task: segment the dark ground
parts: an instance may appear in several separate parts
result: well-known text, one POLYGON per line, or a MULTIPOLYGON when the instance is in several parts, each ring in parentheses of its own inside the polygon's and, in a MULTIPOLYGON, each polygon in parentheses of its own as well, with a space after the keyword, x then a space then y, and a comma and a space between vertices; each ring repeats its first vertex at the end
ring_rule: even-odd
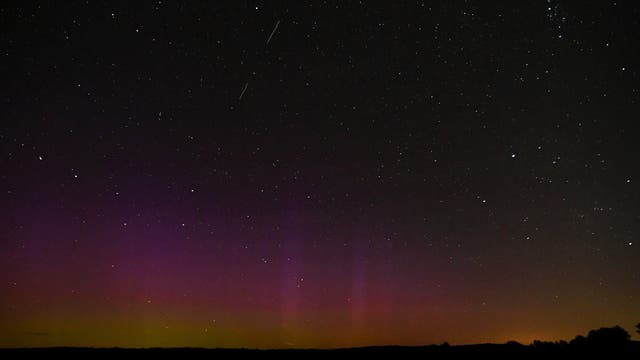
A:
POLYGON ((0 353, 3 358, 31 357, 38 358, 42 356, 53 356, 57 358, 66 358, 76 356, 86 358, 125 356, 166 356, 172 358, 195 357, 215 357, 219 356, 228 357, 258 356, 293 357, 300 358, 336 356, 355 357, 388 356, 417 357, 436 359, 471 358, 487 359, 506 358, 520 359, 581 358, 639 358, 640 352, 640 342, 635 341, 620 345, 594 346, 579 346, 555 343, 542 343, 534 345, 522 345, 517 343, 497 344, 459 345, 461 346, 435 345, 413 347, 393 346, 371 347, 326 350, 306 349, 275 350, 233 349, 168 348, 127 349, 121 348, 71 348, 63 347, 53 348, 1 349, 0 353))

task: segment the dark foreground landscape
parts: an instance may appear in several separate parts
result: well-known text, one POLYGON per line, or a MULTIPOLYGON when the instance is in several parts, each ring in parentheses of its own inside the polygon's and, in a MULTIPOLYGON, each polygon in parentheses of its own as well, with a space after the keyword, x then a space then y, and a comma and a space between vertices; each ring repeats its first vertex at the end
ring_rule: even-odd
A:
POLYGON ((197 357, 260 356, 266 356, 306 358, 310 357, 343 356, 353 357, 368 356, 416 356, 433 359, 476 358, 495 358, 534 359, 567 358, 602 356, 621 358, 637 358, 640 353, 640 342, 631 342, 625 346, 621 347, 617 346, 596 348, 567 346, 554 344, 541 346, 512 343, 504 344, 487 344, 452 346, 440 345, 418 346, 414 347, 394 346, 369 347, 325 350, 313 349, 268 350, 242 349, 169 348, 126 349, 122 348, 42 348, 20 349, 4 349, 0 352, 8 355, 39 356, 76 356, 85 358, 125 356, 168 356, 174 358, 183 358, 183 356, 197 357))
POLYGON ((380 346, 334 349, 275 349, 271 350, 241 349, 170 348, 143 348, 139 349, 123 348, 85 348, 69 347, 4 349, 0 352, 5 355, 28 356, 54 356, 93 358, 103 356, 112 358, 118 356, 168 356, 174 358, 182 358, 186 356, 208 357, 227 356, 239 357, 252 355, 265 356, 307 358, 312 357, 340 356, 355 357, 388 356, 419 357, 433 359, 473 358, 504 359, 508 358, 521 359, 580 358, 608 357, 636 359, 640 357, 640 342, 630 340, 628 333, 619 327, 592 330, 587 337, 578 336, 569 342, 563 341, 549 342, 537 341, 527 346, 514 341, 503 344, 484 344, 452 346, 448 344, 421 346, 380 346))

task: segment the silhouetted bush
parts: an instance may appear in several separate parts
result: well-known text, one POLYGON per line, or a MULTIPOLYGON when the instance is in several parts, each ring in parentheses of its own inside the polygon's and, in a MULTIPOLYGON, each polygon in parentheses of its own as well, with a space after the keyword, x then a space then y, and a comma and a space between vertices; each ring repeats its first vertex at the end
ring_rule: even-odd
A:
POLYGON ((505 343, 506 346, 513 347, 520 347, 525 346, 520 343, 516 341, 512 340, 505 343))
POLYGON ((553 342, 548 341, 534 340, 532 344, 531 345, 536 351, 541 352, 549 352, 553 351, 554 347, 555 347, 553 342))
POLYGON ((581 335, 577 335, 573 340, 571 340, 569 344, 572 346, 585 346, 587 343, 587 338, 581 335))
POLYGON ((587 337, 587 342, 592 345, 599 346, 614 346, 626 344, 630 341, 630 336, 628 332, 619 326, 616 326, 608 328, 602 328, 595 330, 590 331, 587 337))

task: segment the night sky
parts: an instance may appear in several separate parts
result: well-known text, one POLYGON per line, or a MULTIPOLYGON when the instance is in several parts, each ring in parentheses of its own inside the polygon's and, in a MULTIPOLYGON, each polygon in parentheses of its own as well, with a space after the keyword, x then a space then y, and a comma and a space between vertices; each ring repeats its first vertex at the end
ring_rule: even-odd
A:
POLYGON ((0 346, 83 346, 332 347, 393 344, 468 343, 570 339, 596 327, 620 325, 631 333, 640 316, 640 96, 640 3, 600 1, 509 1, 381 2, 219 1, 196 2, 12 1, 0 4, 0 346))

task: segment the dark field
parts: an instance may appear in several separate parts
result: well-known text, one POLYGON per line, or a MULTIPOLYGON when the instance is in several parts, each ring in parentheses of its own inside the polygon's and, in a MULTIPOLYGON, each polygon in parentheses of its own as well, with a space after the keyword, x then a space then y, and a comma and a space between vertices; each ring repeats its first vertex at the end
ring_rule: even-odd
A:
POLYGON ((414 347, 392 346, 352 348, 323 350, 315 349, 260 350, 252 349, 215 349, 193 348, 158 348, 136 349, 112 348, 69 348, 65 347, 53 348, 7 349, 0 350, 0 353, 11 356, 33 356, 37 358, 44 356, 59 356, 70 357, 74 356, 92 358, 103 356, 168 356, 174 358, 181 358, 185 356, 202 358, 211 357, 267 356, 305 358, 311 357, 344 356, 348 357, 377 356, 394 356, 411 357, 418 356, 422 358, 438 359, 469 358, 473 357, 499 359, 513 358, 522 359, 534 359, 596 357, 618 357, 632 358, 640 355, 640 342, 630 342, 623 345, 583 346, 560 343, 540 343, 529 345, 523 345, 515 343, 499 344, 487 344, 452 346, 444 345, 434 345, 414 347))

